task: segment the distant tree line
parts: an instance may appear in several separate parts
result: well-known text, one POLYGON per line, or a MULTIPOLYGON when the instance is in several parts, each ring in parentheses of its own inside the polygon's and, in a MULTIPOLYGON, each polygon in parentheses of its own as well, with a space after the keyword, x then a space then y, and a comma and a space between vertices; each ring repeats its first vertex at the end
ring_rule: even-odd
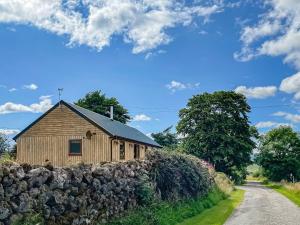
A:
POLYGON ((276 128, 263 135, 261 135, 259 143, 258 152, 256 156, 256 162, 263 167, 263 175, 271 180, 276 181, 286 180, 294 182, 295 181, 300 181, 300 141, 299 134, 294 131, 291 127, 285 126, 280 127, 276 128))

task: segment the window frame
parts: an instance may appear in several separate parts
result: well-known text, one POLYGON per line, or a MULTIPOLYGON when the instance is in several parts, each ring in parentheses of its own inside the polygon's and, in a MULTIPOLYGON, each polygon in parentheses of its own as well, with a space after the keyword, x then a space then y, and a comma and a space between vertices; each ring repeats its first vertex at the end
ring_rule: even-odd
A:
POLYGON ((68 155, 71 156, 82 156, 82 139, 70 139, 69 142, 69 148, 68 155), (71 146, 72 142, 79 142, 80 144, 80 153, 72 153, 71 150, 71 146))
POLYGON ((119 160, 125 160, 126 158, 126 145, 125 141, 119 141, 119 160), (121 148, 122 144, 124 147, 123 148, 124 154, 124 158, 121 158, 121 148))

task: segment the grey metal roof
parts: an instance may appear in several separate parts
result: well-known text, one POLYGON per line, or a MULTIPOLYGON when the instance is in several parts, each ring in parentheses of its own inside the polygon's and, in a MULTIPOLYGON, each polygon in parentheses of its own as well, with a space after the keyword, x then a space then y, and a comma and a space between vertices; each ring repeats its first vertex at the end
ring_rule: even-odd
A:
POLYGON ((111 120, 111 119, 107 117, 94 112, 84 108, 78 106, 74 104, 68 103, 64 101, 60 101, 64 104, 75 111, 76 112, 82 115, 106 131, 111 135, 117 137, 126 139, 146 144, 157 147, 161 147, 158 143, 153 140, 138 130, 134 128, 115 120, 111 120))

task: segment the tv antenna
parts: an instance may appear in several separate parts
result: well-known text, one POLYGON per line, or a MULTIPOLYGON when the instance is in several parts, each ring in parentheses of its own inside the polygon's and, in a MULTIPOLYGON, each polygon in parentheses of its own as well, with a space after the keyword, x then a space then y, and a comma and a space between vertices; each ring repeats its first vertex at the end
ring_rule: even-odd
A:
POLYGON ((58 88, 58 89, 59 103, 61 101, 61 97, 63 90, 63 88, 58 88))

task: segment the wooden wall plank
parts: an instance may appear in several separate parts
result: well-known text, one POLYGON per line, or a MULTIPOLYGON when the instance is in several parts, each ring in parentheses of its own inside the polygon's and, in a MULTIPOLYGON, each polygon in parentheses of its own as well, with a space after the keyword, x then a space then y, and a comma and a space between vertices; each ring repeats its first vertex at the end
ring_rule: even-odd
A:
MULTIPOLYGON (((29 129, 17 139, 17 161, 21 163, 27 163, 40 165, 44 165, 48 159, 54 166, 64 166, 81 162, 94 164, 105 161, 111 161, 111 155, 113 161, 119 161, 119 141, 114 139, 112 149, 111 146, 111 137, 105 133, 105 132, 78 115, 65 106, 63 104, 60 108, 56 108, 29 129), (69 140, 74 139, 82 139, 82 156, 69 156, 69 140), (95 133, 90 140, 86 138, 86 132, 89 131, 95 133)), ((133 149, 134 143, 126 141, 125 144, 125 160, 132 160, 134 157, 133 149)), ((141 151, 140 155, 142 160, 145 156, 144 145, 140 146, 141 151)))

